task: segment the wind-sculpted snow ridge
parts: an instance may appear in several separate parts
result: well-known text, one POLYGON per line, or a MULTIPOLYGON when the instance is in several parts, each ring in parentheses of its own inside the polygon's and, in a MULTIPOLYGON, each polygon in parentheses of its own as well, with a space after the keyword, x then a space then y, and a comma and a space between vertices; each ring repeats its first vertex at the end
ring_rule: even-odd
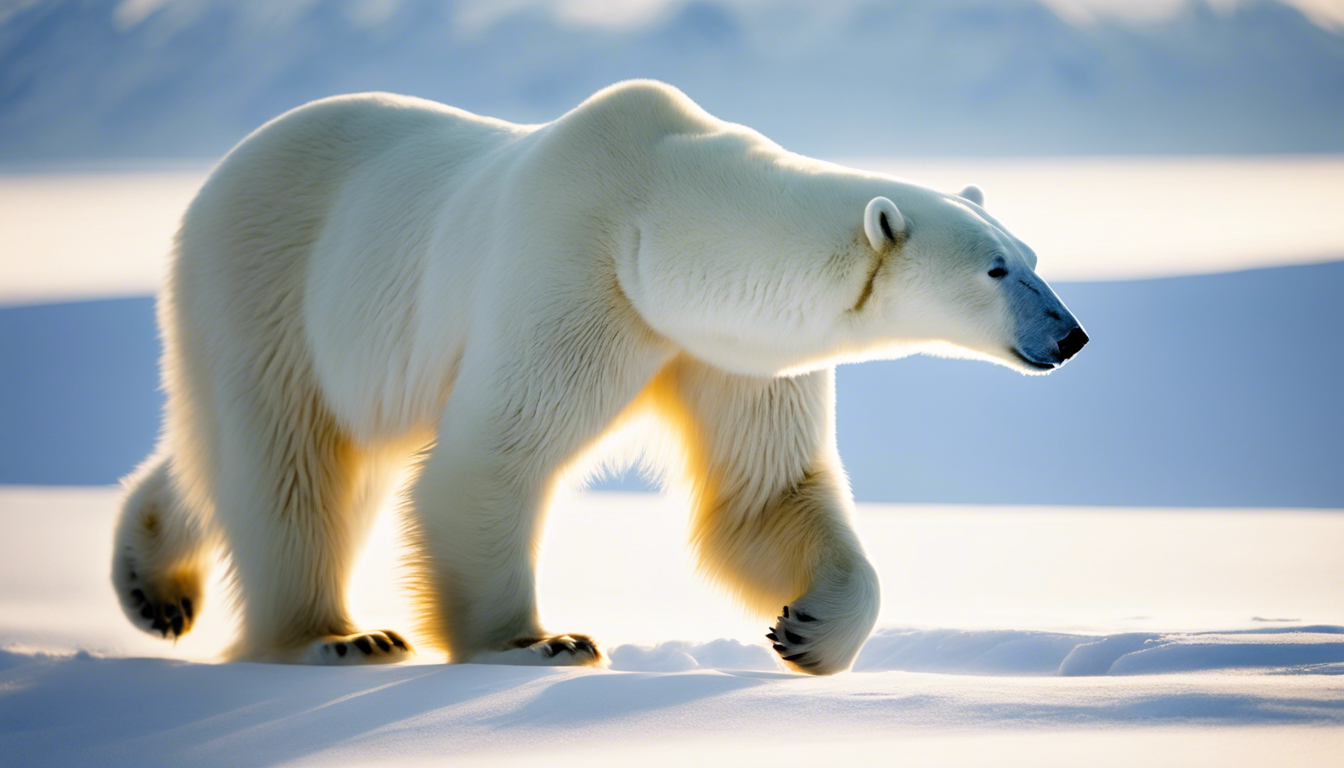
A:
POLYGON ((728 639, 717 639, 702 643, 675 641, 664 642, 652 648, 638 645, 621 645, 609 651, 610 668, 617 671, 678 672, 699 669, 720 669, 770 671, 779 669, 766 645, 749 645, 728 639))
MULTIPOLYGON (((1294 674, 1344 674, 1344 626, 1306 626, 1218 632, 1184 633, 1135 632, 1106 635, 1086 635, 1018 630, 921 630, 879 629, 867 643, 853 667, 856 672, 906 671, 950 674, 1083 676, 1182 673, 1219 670, 1255 669, 1294 674)), ((699 669, 772 670, 776 668, 765 648, 721 639, 706 643, 666 642, 652 648, 632 645, 618 646, 610 651, 611 668, 619 671, 678 672, 699 669)))

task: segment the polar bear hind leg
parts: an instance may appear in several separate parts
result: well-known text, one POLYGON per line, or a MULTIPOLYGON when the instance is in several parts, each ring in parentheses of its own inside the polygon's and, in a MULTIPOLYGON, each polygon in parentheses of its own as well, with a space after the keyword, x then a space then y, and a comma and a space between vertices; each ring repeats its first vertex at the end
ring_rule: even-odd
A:
POLYGON ((161 452, 151 456, 129 480, 116 531, 113 564, 113 584, 123 610, 133 624, 148 632, 176 639, 190 631, 202 607, 203 587, 212 563, 217 537, 205 514, 189 506, 174 484, 171 469, 171 458, 161 452))
POLYGON ((220 420, 223 427, 217 517, 232 557, 233 575, 242 607, 242 629, 229 655, 235 659, 316 664, 358 664, 402 661, 412 652, 408 643, 394 630, 359 631, 347 614, 344 596, 350 573, 377 509, 401 466, 357 445, 339 429, 316 391, 301 374, 277 375, 271 385, 234 393, 232 418, 220 420))

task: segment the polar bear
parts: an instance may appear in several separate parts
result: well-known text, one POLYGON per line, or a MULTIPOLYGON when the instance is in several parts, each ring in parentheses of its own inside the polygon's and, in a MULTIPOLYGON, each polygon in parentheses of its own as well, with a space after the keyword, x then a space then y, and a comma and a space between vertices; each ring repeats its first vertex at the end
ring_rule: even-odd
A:
POLYGON ((821 675, 848 669, 879 614, 879 582, 851 526, 852 500, 835 446, 832 373, 836 363, 930 352, 983 358, 1032 375, 1056 369, 1088 342, 1086 332, 1034 270, 1037 256, 985 211, 978 189, 949 194, 791 154, 749 128, 715 119, 670 85, 638 80, 606 88, 550 124, 517 125, 403 95, 365 94, 318 100, 265 124, 223 158, 186 212, 158 309, 165 349, 161 372, 168 397, 161 445, 129 481, 116 538, 112 578, 124 611, 140 627, 173 638, 189 631, 202 606, 202 583, 216 547, 227 547, 242 621, 231 658, 323 665, 398 661, 412 649, 397 631, 354 626, 343 603, 350 566, 380 502, 404 482, 424 625, 416 643, 441 648, 456 662, 577 665, 601 662, 601 652, 588 636, 543 630, 533 590, 538 532, 556 479, 608 432, 637 416, 655 415, 680 441, 675 465, 694 493, 692 540, 704 569, 755 611, 778 617, 768 636, 786 666, 821 675))

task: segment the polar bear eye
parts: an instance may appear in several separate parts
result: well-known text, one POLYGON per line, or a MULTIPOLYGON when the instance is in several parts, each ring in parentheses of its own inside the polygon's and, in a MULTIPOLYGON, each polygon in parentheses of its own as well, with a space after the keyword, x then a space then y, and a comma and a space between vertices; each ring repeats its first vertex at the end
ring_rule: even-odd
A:
POLYGON ((1005 268, 1000 266, 996 266, 987 273, 992 278, 997 279, 1001 279, 1008 274, 1008 270, 1005 268))

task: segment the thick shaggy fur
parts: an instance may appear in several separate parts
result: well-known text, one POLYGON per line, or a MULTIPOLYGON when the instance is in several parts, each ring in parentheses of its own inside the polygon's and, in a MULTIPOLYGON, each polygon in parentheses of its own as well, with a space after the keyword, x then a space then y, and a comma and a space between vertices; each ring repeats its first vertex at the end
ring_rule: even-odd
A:
POLYGON ((221 162, 186 213, 169 282, 159 300, 168 404, 162 445, 130 483, 118 534, 113 578, 131 620, 166 636, 184 633, 201 606, 200 583, 216 542, 227 547, 243 613, 235 658, 318 663, 396 661, 410 651, 399 633, 353 626, 343 604, 349 569, 377 508, 406 476, 425 625, 418 639, 462 661, 583 664, 601 658, 592 640, 542 630, 533 593, 536 540, 555 480, 615 425, 652 413, 680 440, 678 467, 695 491, 693 541, 705 568, 752 608, 780 618, 772 634, 785 662, 805 672, 826 673, 847 669, 876 619, 880 589, 850 523, 851 497, 834 445, 832 368, 837 361, 950 349, 1034 372, 1063 361, 1055 342, 1077 324, 1033 271, 1036 258, 979 207, 978 189, 954 196, 792 155, 747 128, 718 121, 668 85, 637 81, 608 88, 551 124, 523 127, 407 97, 371 93, 323 100, 292 111, 257 130, 221 162), (985 276, 997 264, 1014 279, 985 276))

